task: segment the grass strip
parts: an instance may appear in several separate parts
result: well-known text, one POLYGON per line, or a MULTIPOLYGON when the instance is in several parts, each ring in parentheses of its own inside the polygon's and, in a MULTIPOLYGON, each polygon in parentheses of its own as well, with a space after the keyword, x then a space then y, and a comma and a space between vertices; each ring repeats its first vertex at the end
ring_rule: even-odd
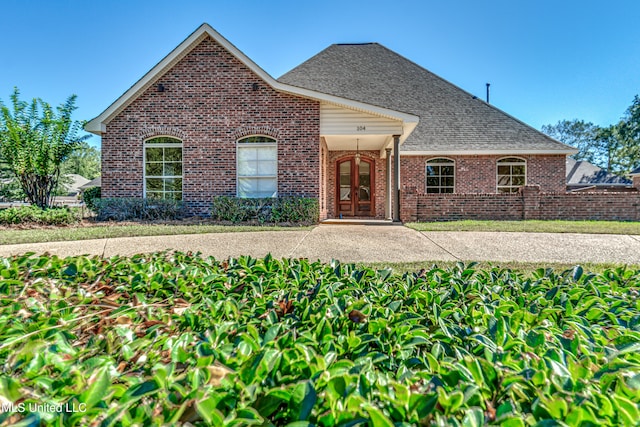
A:
POLYGON ((485 220, 461 220, 463 221, 440 222, 416 222, 404 224, 407 226, 418 231, 467 231, 514 232, 562 233, 610 234, 633 235, 640 235, 640 222, 610 221, 571 221, 551 220, 547 221, 541 220, 507 221, 485 220))
MULTIPOLYGON (((618 263, 589 263, 571 264, 565 263, 543 262, 491 261, 473 262, 473 266, 477 269, 490 270, 494 268, 503 269, 508 269, 521 274, 528 276, 541 269, 545 271, 552 270, 558 272, 568 271, 579 265, 586 271, 596 274, 601 274, 607 270, 621 268, 632 270, 640 270, 640 264, 635 264, 629 265, 618 263)), ((459 261, 430 261, 399 262, 390 262, 356 263, 359 268, 370 268, 375 270, 388 269, 392 269, 395 274, 412 273, 421 271, 422 269, 429 270, 434 268, 447 269, 457 268, 459 261)))
POLYGON ((267 231, 286 231, 306 229, 310 227, 253 226, 200 225, 139 224, 141 225, 105 225, 85 227, 67 227, 19 230, 5 229, 0 232, 0 245, 36 243, 62 241, 72 241, 123 237, 154 236, 190 234, 225 233, 234 232, 267 231))

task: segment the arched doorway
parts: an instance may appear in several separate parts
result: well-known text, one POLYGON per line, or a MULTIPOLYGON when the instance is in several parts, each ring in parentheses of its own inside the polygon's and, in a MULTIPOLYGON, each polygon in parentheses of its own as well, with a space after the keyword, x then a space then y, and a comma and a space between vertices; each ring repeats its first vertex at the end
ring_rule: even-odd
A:
POLYGON ((369 159, 360 158, 358 162, 355 156, 351 156, 337 160, 336 165, 336 203, 338 216, 363 216, 367 217, 375 215, 374 192, 375 192, 374 179, 374 161, 369 159))

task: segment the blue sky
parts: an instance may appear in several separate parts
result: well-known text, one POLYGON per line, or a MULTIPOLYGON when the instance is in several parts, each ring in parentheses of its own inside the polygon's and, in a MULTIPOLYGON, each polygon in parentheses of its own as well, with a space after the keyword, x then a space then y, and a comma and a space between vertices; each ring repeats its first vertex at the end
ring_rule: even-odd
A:
MULTIPOLYGON (((37 97, 56 105, 73 93, 78 95, 76 118, 89 120, 101 112, 201 24, 207 22, 269 73, 276 78, 333 43, 376 41, 399 53, 467 91, 484 99, 486 82, 491 82, 491 103, 536 128, 565 119, 577 118, 603 125, 617 122, 640 89, 640 2, 636 0, 536 0, 483 1, 479 0, 310 1, 252 0, 122 0, 107 1, 75 0, 1 0, 3 41, 0 53, 0 97, 6 104, 14 86, 20 88, 23 99, 37 97)), ((99 145, 99 138, 94 137, 92 142, 99 145)))

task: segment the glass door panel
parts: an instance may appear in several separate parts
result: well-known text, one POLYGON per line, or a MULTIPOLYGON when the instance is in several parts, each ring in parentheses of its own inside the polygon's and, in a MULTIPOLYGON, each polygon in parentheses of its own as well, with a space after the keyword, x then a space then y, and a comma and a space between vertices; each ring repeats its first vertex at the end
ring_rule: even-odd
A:
POLYGON ((372 172, 373 168, 373 161, 363 159, 357 164, 354 157, 341 160, 337 162, 337 181, 336 196, 337 212, 338 216, 370 216, 374 214, 373 209, 374 189, 372 172))

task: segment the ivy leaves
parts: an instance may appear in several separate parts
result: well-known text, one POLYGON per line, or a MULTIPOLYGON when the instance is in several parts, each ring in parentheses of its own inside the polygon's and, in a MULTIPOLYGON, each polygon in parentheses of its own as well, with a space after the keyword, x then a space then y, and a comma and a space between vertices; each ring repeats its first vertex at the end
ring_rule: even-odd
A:
POLYGON ((638 296, 640 272, 624 269, 609 270, 597 276, 577 268, 563 272, 540 269, 529 277, 502 269, 478 270, 472 264, 402 275, 333 262, 241 258, 219 261, 189 253, 164 253, 126 258, 66 258, 26 256, 0 260, 0 360, 5 369, 0 375, 0 395, 3 402, 66 404, 83 412, 0 413, 0 424, 39 419, 44 423, 117 425, 316 426, 361 425, 375 426, 434 425, 478 426, 488 424, 516 426, 556 421, 569 425, 633 425, 640 416, 640 304, 638 296))

